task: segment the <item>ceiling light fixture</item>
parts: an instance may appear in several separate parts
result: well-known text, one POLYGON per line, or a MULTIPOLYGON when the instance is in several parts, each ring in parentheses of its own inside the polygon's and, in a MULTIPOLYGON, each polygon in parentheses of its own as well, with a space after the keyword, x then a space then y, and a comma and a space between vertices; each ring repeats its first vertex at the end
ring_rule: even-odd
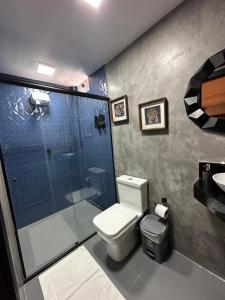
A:
POLYGON ((55 71, 55 67, 54 66, 42 63, 39 63, 37 68, 37 72, 40 74, 47 75, 47 76, 51 76, 53 75, 55 71))
POLYGON ((97 9, 100 5, 102 1, 103 0, 85 0, 85 2, 89 3, 91 5, 95 8, 97 9))

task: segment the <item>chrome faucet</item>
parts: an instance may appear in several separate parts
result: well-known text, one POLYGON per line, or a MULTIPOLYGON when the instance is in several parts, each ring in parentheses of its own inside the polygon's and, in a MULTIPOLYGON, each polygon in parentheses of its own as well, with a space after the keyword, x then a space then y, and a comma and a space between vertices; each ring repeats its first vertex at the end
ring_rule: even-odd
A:
POLYGON ((208 172, 209 172, 211 167, 209 163, 208 162, 205 166, 205 170, 208 172))

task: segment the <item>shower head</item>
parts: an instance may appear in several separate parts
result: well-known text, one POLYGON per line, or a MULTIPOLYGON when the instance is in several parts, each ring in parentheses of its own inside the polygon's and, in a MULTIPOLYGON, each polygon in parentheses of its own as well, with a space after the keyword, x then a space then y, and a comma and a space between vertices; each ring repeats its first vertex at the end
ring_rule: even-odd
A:
POLYGON ((35 106, 47 106, 49 104, 50 100, 49 95, 46 93, 38 91, 34 91, 36 92, 33 92, 30 98, 30 103, 34 105, 35 106))

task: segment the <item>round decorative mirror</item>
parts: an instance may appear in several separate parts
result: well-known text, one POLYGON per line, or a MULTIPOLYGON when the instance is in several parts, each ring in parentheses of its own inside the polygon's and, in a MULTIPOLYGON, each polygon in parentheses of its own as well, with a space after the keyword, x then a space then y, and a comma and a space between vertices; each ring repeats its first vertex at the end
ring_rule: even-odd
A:
POLYGON ((209 58, 194 75, 190 79, 184 99, 185 106, 188 117, 197 125, 203 129, 225 132, 225 49, 224 49, 209 58))

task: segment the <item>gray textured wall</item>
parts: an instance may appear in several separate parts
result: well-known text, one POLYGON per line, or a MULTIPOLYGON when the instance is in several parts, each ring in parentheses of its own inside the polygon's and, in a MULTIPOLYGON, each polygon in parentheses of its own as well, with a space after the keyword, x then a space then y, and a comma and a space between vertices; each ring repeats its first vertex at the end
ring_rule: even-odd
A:
POLYGON ((113 125, 113 135, 116 175, 126 174, 149 178, 150 184, 150 201, 151 207, 163 196, 167 197, 172 206, 172 217, 174 225, 175 248, 182 253, 211 271, 225 278, 225 224, 207 211, 205 207, 193 198, 193 184, 198 176, 198 160, 205 160, 216 161, 225 160, 225 136, 202 131, 191 122, 186 115, 183 101, 183 97, 190 77, 208 57, 225 47, 225 0, 191 0, 185 2, 145 34, 106 66, 109 94, 112 99, 127 93, 129 98, 130 120, 129 124, 117 126, 113 125), (138 103, 160 98, 166 96, 169 100, 169 134, 142 135, 139 129, 138 112, 138 103))

